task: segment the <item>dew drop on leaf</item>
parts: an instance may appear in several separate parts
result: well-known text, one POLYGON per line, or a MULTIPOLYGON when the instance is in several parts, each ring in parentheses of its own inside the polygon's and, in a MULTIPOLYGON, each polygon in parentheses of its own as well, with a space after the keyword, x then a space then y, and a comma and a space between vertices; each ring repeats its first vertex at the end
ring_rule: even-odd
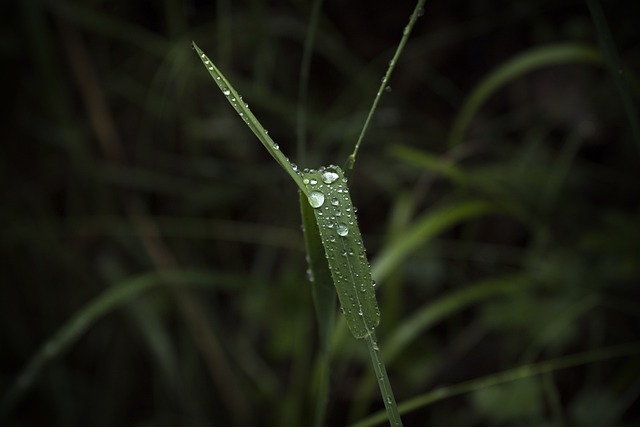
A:
POLYGON ((338 235, 343 236, 347 236, 349 231, 347 226, 346 225, 341 223, 342 224, 338 224, 336 230, 338 235))
POLYGON ((322 179, 326 184, 330 184, 336 181, 339 177, 340 176, 336 173, 331 171, 324 171, 322 174, 322 179))
POLYGON ((324 202, 325 198, 324 194, 322 192, 316 191, 312 191, 309 195, 308 199, 310 204, 313 208, 318 208, 322 206, 324 202))
POLYGON ((229 96, 231 92, 230 91, 229 89, 225 87, 222 91, 225 96, 229 96))

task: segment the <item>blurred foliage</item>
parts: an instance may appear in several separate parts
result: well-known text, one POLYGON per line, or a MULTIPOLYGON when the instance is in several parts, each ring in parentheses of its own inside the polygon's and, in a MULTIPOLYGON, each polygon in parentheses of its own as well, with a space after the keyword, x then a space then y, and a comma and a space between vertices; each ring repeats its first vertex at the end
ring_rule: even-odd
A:
MULTIPOLYGON (((296 190, 221 96, 189 45, 195 39, 241 92, 271 136, 294 161, 299 71, 311 1, 166 1, 32 0, 5 4, 0 35, 6 109, 2 125, 2 277, 0 289, 0 397, 2 426, 223 425, 306 425, 314 406, 314 371, 317 343, 311 290, 305 278, 306 265, 296 190)), ((467 99, 499 67, 535 48, 580 44, 599 55, 598 33, 584 1, 504 1, 456 0, 428 2, 393 76, 364 144, 350 186, 374 272, 385 270, 377 288, 382 316, 379 334, 399 403, 432 390, 514 367, 640 340, 640 291, 640 160, 622 100, 603 60, 552 62, 507 76, 473 114, 454 148, 448 142, 467 99), (466 206, 488 207, 456 216, 466 206)), ((324 0, 309 80, 307 167, 342 163, 351 149, 414 4, 324 0)), ((640 365, 636 357, 619 356, 490 387, 422 406, 405 415, 405 425, 487 426, 491 425, 628 426, 639 423, 640 365)), ((364 349, 349 340, 343 322, 338 320, 333 338, 332 382, 327 425, 345 425, 381 408, 364 349)), ((638 100, 640 2, 601 2, 634 100, 638 100)))

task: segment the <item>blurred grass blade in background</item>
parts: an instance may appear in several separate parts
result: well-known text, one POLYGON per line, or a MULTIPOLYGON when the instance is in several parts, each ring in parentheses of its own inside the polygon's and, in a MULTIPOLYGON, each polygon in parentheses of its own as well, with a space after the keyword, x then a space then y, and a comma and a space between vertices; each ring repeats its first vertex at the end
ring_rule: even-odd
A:
POLYGON ((578 44, 558 44, 554 45, 534 48, 518 54, 498 67, 481 80, 467 98, 464 104, 460 109, 450 131, 448 143, 450 148, 459 146, 463 141, 464 135, 473 117, 489 97, 506 84, 528 72, 539 68, 575 62, 602 63, 602 58, 597 50, 590 46, 578 44))
POLYGON ((63 353, 79 339, 94 323, 131 300, 153 288, 162 285, 174 285, 178 283, 186 283, 207 286, 220 282, 220 278, 208 272, 182 270, 184 271, 156 271, 129 278, 113 285, 102 294, 94 299, 74 315, 47 340, 42 345, 23 370, 9 390, 3 397, 0 406, 0 419, 18 403, 23 395, 39 376, 43 368, 54 359, 63 353))
POLYGON ((609 73, 622 100, 638 155, 640 156, 640 115, 634 101, 633 93, 631 89, 625 69, 619 55, 601 5, 598 0, 586 0, 590 12, 598 33, 601 47, 603 51, 609 73))

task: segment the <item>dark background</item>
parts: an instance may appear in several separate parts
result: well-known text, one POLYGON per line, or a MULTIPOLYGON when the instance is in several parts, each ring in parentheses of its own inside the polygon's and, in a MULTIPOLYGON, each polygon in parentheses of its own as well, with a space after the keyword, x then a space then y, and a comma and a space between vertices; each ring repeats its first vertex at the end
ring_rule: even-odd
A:
MULTIPOLYGON (((283 151, 303 168, 342 163, 352 148, 415 3, 325 0, 322 11, 308 85, 308 151, 304 162, 296 151, 296 117, 300 66, 311 8, 311 1, 78 1, 30 0, 3 4, 0 44, 3 80, 0 169, 2 175, 0 313, 0 396, 5 406, 1 426, 311 425, 314 396, 315 319, 306 268, 296 188, 225 101, 189 44, 194 39, 238 89, 283 151), (107 308, 68 340, 41 347, 76 313, 110 289, 129 289, 168 270, 176 274, 107 308), (19 375, 40 349, 43 363, 32 382, 19 375), (21 378, 29 386, 15 395, 11 389, 21 378)), ((428 1, 394 73, 363 144, 350 185, 372 266, 394 243, 416 233, 411 226, 445 208, 480 200, 493 207, 493 213, 461 219, 439 228, 378 284, 382 320, 378 334, 383 348, 414 314, 455 304, 432 324, 414 328, 415 338, 388 365, 397 400, 404 401, 431 390, 511 368, 626 343, 637 343, 634 352, 621 356, 607 349, 599 360, 439 401, 404 416, 406 426, 631 426, 640 423, 639 303, 640 251, 640 155, 620 95, 604 62, 553 63, 505 81, 475 114, 458 148, 446 143, 465 100, 494 69, 533 48, 572 42, 599 49, 597 33, 585 1, 428 1), (488 288, 502 282, 508 289, 462 303, 464 290, 488 288), (417 153, 401 156, 401 145, 430 154, 436 164, 419 163, 417 153), (450 178, 449 165, 455 165, 462 179, 450 178)), ((345 425, 383 407, 374 384, 362 394, 361 380, 372 371, 363 345, 342 330, 336 333, 328 425, 345 425)), ((625 93, 638 102, 640 58, 640 1, 601 2, 629 83, 625 93)))

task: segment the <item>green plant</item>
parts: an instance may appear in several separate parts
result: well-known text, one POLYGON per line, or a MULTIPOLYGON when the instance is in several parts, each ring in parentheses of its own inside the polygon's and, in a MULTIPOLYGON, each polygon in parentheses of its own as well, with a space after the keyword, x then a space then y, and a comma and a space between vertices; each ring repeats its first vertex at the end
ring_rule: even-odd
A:
MULTIPOLYGON (((354 337, 365 339, 391 425, 402 426, 394 395, 388 377, 374 330, 378 326, 380 315, 374 292, 375 283, 372 279, 369 264, 347 185, 347 178, 354 166, 358 150, 387 83, 415 23, 423 10, 424 0, 419 0, 394 56, 391 61, 354 149, 345 166, 345 172, 337 166, 322 167, 316 171, 306 169, 300 173, 297 166, 290 162, 251 111, 248 105, 227 79, 199 47, 193 42, 193 47, 216 83, 236 111, 273 157, 292 178, 305 197, 301 197, 301 209, 307 244, 308 258, 315 288, 314 297, 319 320, 324 323, 321 328, 322 349, 326 350, 333 309, 333 299, 325 296, 329 276, 334 285, 341 304, 341 310, 354 337), (311 215, 316 217, 313 225, 311 215)), ((316 413, 316 425, 321 424, 324 414, 316 413)))
MULTIPOLYGON (((404 424, 464 427, 511 424, 600 426, 633 424, 638 381, 637 282, 640 276, 637 189, 637 76, 636 27, 630 5, 590 2, 435 3, 413 33, 385 86, 380 80, 409 14, 408 5, 355 10, 357 2, 324 1, 266 2, 195 2, 189 11, 177 0, 142 4, 117 0, 108 3, 35 0, 9 5, 3 38, 11 111, 4 127, 3 164, 1 326, 0 425, 55 425, 208 425, 213 420, 229 425, 378 425, 389 419, 365 345, 349 333, 366 334, 376 322, 376 304, 366 303, 370 321, 361 325, 336 311, 336 292, 315 210, 308 202, 304 168, 349 158, 358 139, 367 145, 341 167, 358 214, 382 321, 374 329, 404 424), (211 92, 211 83, 187 45, 196 39, 232 79, 285 153, 292 153, 302 178, 277 171, 226 101, 211 92), (384 87, 377 114, 371 113, 369 97, 384 87), (307 267, 313 284, 302 280, 307 267), (305 233, 297 227, 301 212, 305 233)), ((360 295, 345 281, 347 297, 360 295)), ((334 209, 327 196, 321 208, 334 209)))

